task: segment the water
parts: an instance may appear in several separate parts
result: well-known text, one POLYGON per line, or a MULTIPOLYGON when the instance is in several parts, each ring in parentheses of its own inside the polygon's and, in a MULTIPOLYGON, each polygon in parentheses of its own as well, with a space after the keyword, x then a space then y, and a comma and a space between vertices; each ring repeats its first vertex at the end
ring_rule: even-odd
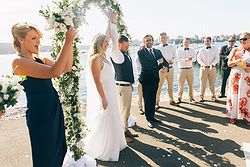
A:
MULTIPOLYGON (((11 74, 12 72, 11 63, 14 58, 17 55, 13 54, 9 54, 11 55, 0 55, 1 58, 0 63, 0 74, 11 74)), ((81 73, 80 84, 80 99, 82 100, 86 100, 86 86, 85 77, 86 75, 84 69, 81 73)), ((194 83, 194 90, 198 90, 200 85, 199 81, 199 66, 196 62, 193 66, 194 74, 195 78, 194 83)), ((138 75, 136 70, 135 59, 136 55, 137 57, 137 52, 139 48, 139 47, 134 46, 136 47, 130 47, 130 54, 133 60, 133 66, 135 78, 137 79, 138 75)), ((174 82, 173 89, 174 87, 174 92, 177 92, 178 88, 178 73, 177 64, 175 64, 174 67, 174 82)), ((87 48, 83 50, 80 57, 80 61, 82 64, 85 69, 86 69, 88 48, 87 48)), ((22 92, 20 98, 19 96, 18 104, 14 107, 22 107, 26 106, 26 100, 24 92, 22 92)), ((221 82, 220 71, 217 67, 217 72, 216 87, 220 86, 221 82)), ((50 53, 46 52, 42 52, 41 55, 43 57, 50 57, 50 53)), ((166 82, 163 87, 163 91, 161 92, 165 93, 167 91, 167 87, 166 82)), ((214 45, 218 47, 220 47, 226 43, 215 43, 214 45)), ((135 83, 133 94, 137 94, 137 86, 135 83)), ((185 83, 185 87, 184 90, 187 91, 187 86, 185 83)), ((193 47, 197 47, 196 45, 193 47)))

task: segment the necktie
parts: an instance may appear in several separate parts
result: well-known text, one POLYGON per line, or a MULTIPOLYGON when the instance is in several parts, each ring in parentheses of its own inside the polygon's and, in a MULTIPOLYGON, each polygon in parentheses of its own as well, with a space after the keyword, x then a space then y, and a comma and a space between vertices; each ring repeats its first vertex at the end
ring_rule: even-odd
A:
POLYGON ((168 44, 163 44, 163 47, 168 46, 168 44))
POLYGON ((184 48, 184 50, 189 50, 189 48, 184 48))
POLYGON ((131 58, 127 52, 124 52, 124 55, 128 57, 130 61, 132 61, 131 58))
POLYGON ((206 49, 211 49, 211 46, 207 46, 209 47, 206 47, 206 49))
POLYGON ((154 59, 155 57, 155 56, 153 52, 153 49, 149 49, 150 53, 153 57, 154 59))

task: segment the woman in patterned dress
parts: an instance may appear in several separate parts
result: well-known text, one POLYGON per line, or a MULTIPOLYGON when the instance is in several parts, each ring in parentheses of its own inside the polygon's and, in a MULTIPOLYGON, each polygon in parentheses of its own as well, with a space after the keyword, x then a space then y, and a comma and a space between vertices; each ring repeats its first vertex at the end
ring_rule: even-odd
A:
POLYGON ((240 46, 232 50, 228 58, 229 59, 228 64, 228 66, 233 68, 232 69, 230 74, 228 92, 229 95, 227 100, 226 111, 230 118, 230 122, 234 124, 236 123, 238 118, 243 118, 243 119, 247 125, 250 125, 250 33, 246 32, 240 35, 240 46))

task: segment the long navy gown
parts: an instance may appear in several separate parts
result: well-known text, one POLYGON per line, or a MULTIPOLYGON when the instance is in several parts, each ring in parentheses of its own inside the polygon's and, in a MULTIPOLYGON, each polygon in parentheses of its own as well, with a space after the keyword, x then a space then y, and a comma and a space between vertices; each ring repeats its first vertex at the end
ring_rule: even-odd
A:
MULTIPOLYGON (((27 102, 27 110, 26 115, 27 125, 29 130, 32 152, 33 167, 61 167, 67 150, 65 132, 64 117, 61 105, 59 99, 57 91, 53 87, 51 79, 42 79, 30 77, 27 77, 25 81, 21 84, 24 86, 24 90, 26 94, 27 102)), ((39 59, 35 57, 35 61, 39 63, 44 63, 39 59)))

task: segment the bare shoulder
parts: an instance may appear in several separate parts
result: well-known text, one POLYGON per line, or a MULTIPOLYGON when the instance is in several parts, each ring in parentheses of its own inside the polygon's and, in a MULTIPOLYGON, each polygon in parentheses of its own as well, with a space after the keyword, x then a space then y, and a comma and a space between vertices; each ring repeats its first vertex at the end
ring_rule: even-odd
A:
POLYGON ((238 47, 232 49, 230 54, 232 55, 236 54, 242 50, 242 48, 238 47))
POLYGON ((13 59, 12 63, 12 67, 13 69, 16 68, 17 65, 21 65, 23 61, 23 58, 19 56, 17 56, 13 59))
POLYGON ((20 67, 22 67, 27 66, 29 62, 28 61, 28 60, 22 57, 18 56, 17 56, 13 59, 12 63, 12 67, 13 73, 16 73, 20 67))
POLYGON ((101 59, 100 58, 101 54, 96 54, 92 56, 89 58, 89 64, 92 65, 90 64, 94 65, 92 64, 97 65, 101 65, 102 63, 101 59))
POLYGON ((92 62, 99 61, 99 58, 100 54, 96 54, 94 55, 89 58, 89 62, 92 62))

